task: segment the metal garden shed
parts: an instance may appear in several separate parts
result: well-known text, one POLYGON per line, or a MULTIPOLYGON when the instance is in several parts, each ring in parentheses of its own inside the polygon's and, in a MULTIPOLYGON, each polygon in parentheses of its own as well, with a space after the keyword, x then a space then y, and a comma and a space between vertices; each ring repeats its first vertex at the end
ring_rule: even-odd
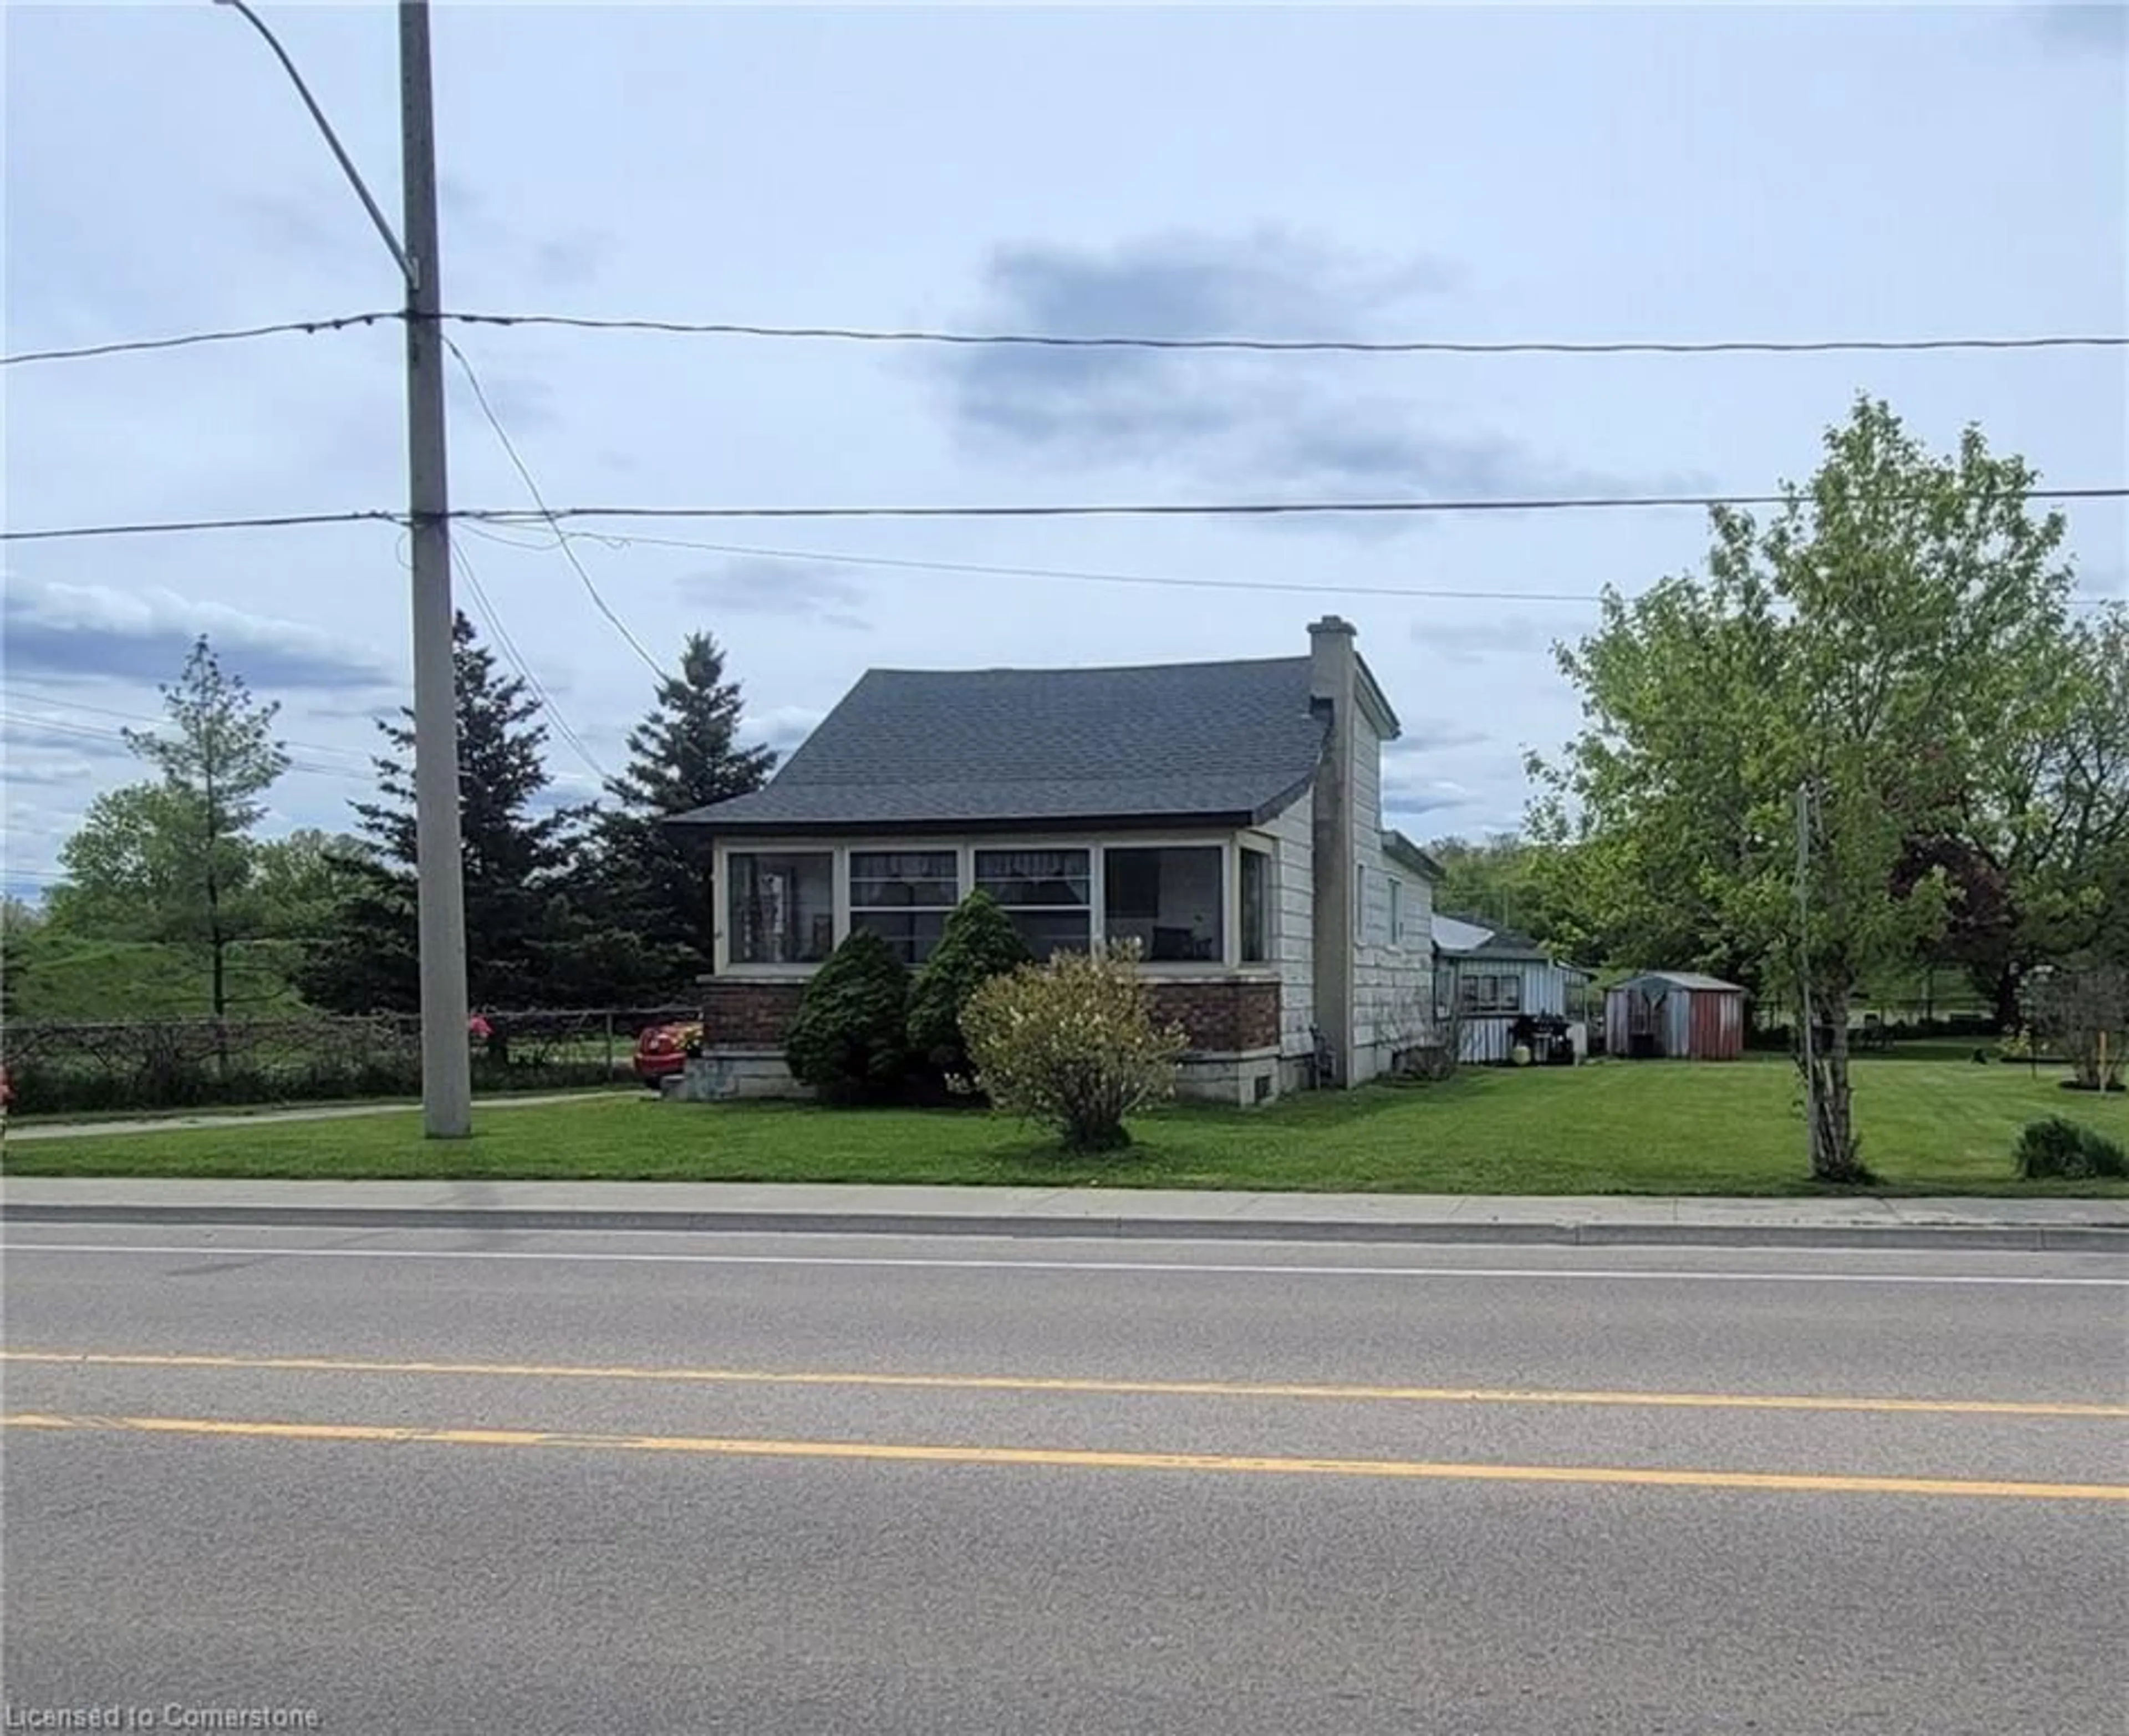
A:
POLYGON ((1744 1054, 1744 988, 1711 976, 1689 972, 1653 971, 1642 973, 1611 988, 1606 994, 1606 1046, 1607 1055, 1623 1059, 1736 1060, 1744 1054))

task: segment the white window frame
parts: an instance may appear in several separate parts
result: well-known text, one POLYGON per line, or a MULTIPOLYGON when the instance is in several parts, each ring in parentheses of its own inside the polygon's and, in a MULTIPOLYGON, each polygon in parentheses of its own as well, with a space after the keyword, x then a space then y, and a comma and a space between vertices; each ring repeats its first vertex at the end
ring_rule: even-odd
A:
POLYGON ((1149 976, 1184 978, 1275 972, 1279 938, 1279 840, 1254 832, 1247 847, 1237 832, 1223 830, 1195 832, 958 833, 926 837, 904 834, 854 838, 845 833, 831 843, 817 837, 770 835, 717 842, 712 852, 717 895, 713 966, 716 975, 739 979, 804 980, 820 967, 817 964, 736 964, 731 957, 728 859, 738 855, 827 855, 833 859, 833 942, 839 947, 851 931, 850 859, 853 853, 954 853, 960 898, 974 887, 976 851, 1084 850, 1089 856, 1089 940, 1107 937, 1107 856, 1110 850, 1217 848, 1221 853, 1221 956, 1198 961, 1141 961, 1141 967, 1149 976), (1239 851, 1251 847, 1271 858, 1266 961, 1244 965, 1240 959, 1239 851))
POLYGON ((1097 914, 1101 904, 1103 866, 1099 844, 1090 839, 1052 837, 999 840, 983 837, 969 843, 965 852, 965 872, 963 883, 971 892, 982 887, 975 859, 984 854, 1083 852, 1087 856, 1088 898, 1084 906, 999 906, 1004 911, 1025 910, 1045 914, 1084 913, 1087 919, 1087 939, 1089 951, 1102 932, 1097 914))
POLYGON ((1522 1004, 1523 980, 1522 971, 1470 971, 1460 968, 1457 975, 1456 1008, 1462 1016, 1489 1018, 1519 1016, 1525 1009, 1522 1004), (1465 988, 1468 983, 1474 991, 1467 999, 1465 988), (1490 995, 1484 991, 1490 985, 1493 991, 1490 995), (1505 997, 1501 985, 1507 985, 1505 997))
POLYGON ((1246 971, 1275 966, 1279 957, 1279 879, 1278 851, 1271 844, 1238 837, 1232 850, 1232 892, 1229 901, 1233 913, 1231 947, 1225 949, 1231 952, 1235 967, 1246 971), (1242 860, 1252 856, 1263 863, 1263 956, 1255 960, 1245 959, 1241 872, 1242 860))
POLYGON ((1119 834, 1105 837, 1096 850, 1094 894, 1097 913, 1097 936, 1107 939, 1107 872, 1108 852, 1114 851, 1212 849, 1220 853, 1218 900, 1222 927, 1220 956, 1208 960, 1159 961, 1141 957, 1139 967, 1150 975, 1183 976, 1228 974, 1237 968, 1238 841, 1231 832, 1208 834, 1119 834))
POLYGON ((731 931, 731 857, 760 856, 805 856, 828 857, 831 869, 831 951, 846 934, 843 854, 836 845, 817 839, 773 837, 741 840, 715 845, 713 854, 714 923, 712 967, 716 975, 782 980, 807 978, 823 961, 735 962, 731 956, 733 936, 731 931))
POLYGON ((1388 948, 1399 952, 1403 951, 1403 900, 1404 882, 1394 875, 1386 875, 1388 888, 1388 948))
MULTIPOLYGON (((855 928, 855 917, 860 913, 894 914, 909 911, 936 911, 943 918, 950 916, 970 887, 970 849, 961 837, 877 840, 869 838, 845 842, 838 850, 836 943, 840 945, 855 928), (857 906, 852 899, 853 860, 856 856, 913 854, 946 856, 954 862, 955 895, 944 905, 857 906)), ((922 960, 910 963, 912 971, 921 967, 922 960)))

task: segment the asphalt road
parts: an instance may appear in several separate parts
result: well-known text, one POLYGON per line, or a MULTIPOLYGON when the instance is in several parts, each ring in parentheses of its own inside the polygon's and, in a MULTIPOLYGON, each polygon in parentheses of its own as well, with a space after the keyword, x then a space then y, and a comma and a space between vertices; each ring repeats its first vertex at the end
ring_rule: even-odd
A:
POLYGON ((8 1225, 4 1231, 3 1633, 9 1728, 59 1708, 183 1710, 279 1710, 335 1732, 1111 1733, 1908 1733, 2120 1736, 2129 1695, 2129 1269, 2109 1256, 1397 1247, 113 1228, 8 1225))

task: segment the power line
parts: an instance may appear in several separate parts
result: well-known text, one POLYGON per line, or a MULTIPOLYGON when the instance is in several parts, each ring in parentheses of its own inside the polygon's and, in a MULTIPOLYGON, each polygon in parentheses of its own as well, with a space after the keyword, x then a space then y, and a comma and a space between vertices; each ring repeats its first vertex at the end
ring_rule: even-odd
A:
MULTIPOLYGON (((131 723, 164 726, 168 718, 93 705, 10 683, 8 697, 26 699, 36 703, 115 718, 131 723)), ((369 757, 357 750, 278 737, 282 746, 367 761, 369 757)))
POLYGON ((607 603, 566 537, 561 535, 537 483, 493 407, 473 365, 458 344, 445 334, 443 342, 464 373, 484 417, 550 527, 555 531, 555 545, 569 563, 599 613, 612 626, 642 662, 663 682, 666 672, 607 603))
MULTIPOLYGON (((1217 517, 1342 515, 1391 516, 1465 513, 1732 508, 1786 505, 1791 497, 1779 494, 1673 494, 1254 502, 722 507, 593 505, 550 509, 538 514, 509 509, 472 509, 453 515, 497 524, 598 518, 679 519, 990 519, 1109 517, 1217 517)), ((2026 499, 2063 501, 2129 498, 2129 484, 2102 487, 2027 489, 2026 499)))
POLYGON ((441 317, 459 323, 888 345, 1347 355, 1661 355, 1893 353, 2026 351, 2129 347, 2129 335, 2083 334, 1884 339, 1655 341, 1651 340, 1573 341, 1355 340, 953 331, 941 329, 782 325, 639 317, 450 312, 441 317))
MULTIPOLYGON (((640 533, 556 531, 556 537, 591 539, 614 550, 638 546, 670 548, 725 556, 984 576, 1012 577, 1144 587, 1324 596, 1356 595, 1422 600, 1465 600, 1512 603, 1536 603, 1590 605, 1603 602, 1603 593, 1388 585, 1336 582, 1325 584, 1225 579, 955 561, 858 554, 847 551, 741 545, 640 533)), ((522 542, 489 526, 466 527, 485 539, 516 549, 546 546, 522 542)), ((2069 599, 2073 608, 2102 608, 2122 599, 2084 594, 2069 599)))
POLYGON ((371 509, 336 513, 318 513, 113 523, 23 530, 11 528, 0 530, 0 541, 26 542, 118 537, 375 522, 405 525, 407 515, 402 512, 371 509))
MULTIPOLYGON (((1791 496, 1764 493, 1403 499, 1243 502, 739 507, 589 505, 554 508, 455 508, 445 516, 455 521, 505 526, 598 518, 666 519, 1011 519, 1115 517, 1228 517, 1298 516, 1403 516, 1620 510, 1702 509, 1787 505, 1791 496)), ((26 541, 361 522, 406 523, 404 513, 373 508, 369 511, 119 523, 0 531, 0 541, 26 541)), ((2129 484, 2027 489, 2023 499, 2069 502, 2129 498, 2129 484)))
POLYGON ((486 623, 511 665, 535 696, 557 733, 604 785, 609 776, 563 713, 513 640, 460 539, 452 538, 453 554, 486 623))
MULTIPOLYGON (((45 718, 16 712, 0 710, 0 727, 19 730, 34 730, 84 740, 130 743, 126 731, 102 728, 60 719, 45 718)), ((290 757, 287 768, 291 770, 332 779, 367 781, 370 775, 348 766, 332 766, 290 757)))
MULTIPOLYGON (((1165 336, 1137 334, 1076 334, 881 327, 464 311, 441 313, 444 321, 502 328, 518 327, 879 345, 1308 355, 1779 355, 2033 351, 2129 347, 2129 335, 2076 333, 1897 338, 1647 340, 1293 339, 1241 336, 1165 336)), ((293 334, 312 335, 403 318, 403 311, 388 308, 312 320, 297 320, 0 355, 0 367, 150 352, 293 334)))
MULTIPOLYGON (((1336 583, 1326 584, 1196 577, 938 560, 731 544, 631 533, 564 532, 564 536, 588 537, 616 548, 640 546, 676 548, 727 556, 999 577, 1022 577, 1074 582, 1222 591, 1251 591, 1286 594, 1361 595, 1424 599, 1594 603, 1603 600, 1596 592, 1531 592, 1336 583)), ((514 547, 528 547, 487 528, 479 533, 514 547)))
POLYGON ((120 341, 81 346, 19 352, 0 356, 0 367, 172 350, 295 333, 312 335, 403 317, 398 311, 374 311, 316 320, 291 321, 243 327, 204 331, 158 338, 120 341))

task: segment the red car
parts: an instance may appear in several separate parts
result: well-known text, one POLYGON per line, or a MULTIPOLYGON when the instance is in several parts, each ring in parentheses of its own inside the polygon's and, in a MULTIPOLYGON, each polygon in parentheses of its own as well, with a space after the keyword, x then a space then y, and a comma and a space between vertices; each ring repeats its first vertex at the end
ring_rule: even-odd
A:
POLYGON ((640 1033, 631 1063, 638 1080, 655 1089, 662 1079, 679 1073, 683 1069, 689 1046, 701 1042, 703 1028, 699 1021, 647 1027, 640 1033))

